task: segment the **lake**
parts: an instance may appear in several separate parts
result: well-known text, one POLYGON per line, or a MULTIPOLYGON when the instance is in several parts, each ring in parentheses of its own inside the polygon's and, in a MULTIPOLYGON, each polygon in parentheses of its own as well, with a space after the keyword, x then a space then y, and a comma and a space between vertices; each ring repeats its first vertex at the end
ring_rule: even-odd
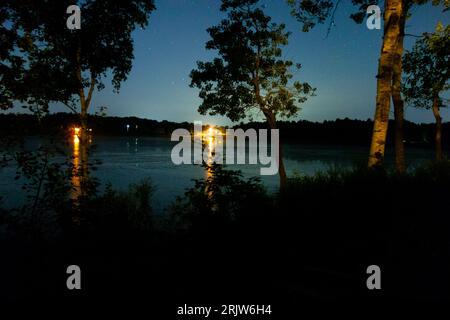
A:
MULTIPOLYGON (((198 179, 206 177, 205 169, 198 165, 174 165, 171 160, 171 151, 174 144, 169 138, 153 137, 141 137, 137 138, 125 137, 97 137, 93 142, 94 147, 91 158, 101 162, 94 174, 104 184, 109 182, 117 189, 126 189, 130 183, 134 183, 146 178, 150 178, 156 188, 153 200, 153 205, 156 212, 163 213, 166 206, 178 195, 182 195, 185 189, 193 185, 192 179, 198 179)), ((362 163, 366 161, 369 147, 313 145, 285 144, 283 148, 286 170, 288 175, 296 174, 311 175, 319 171, 326 170, 331 167, 349 167, 356 163, 362 163)), ((0 194, 3 198, 3 204, 7 207, 18 206, 23 199, 20 187, 21 181, 14 181, 15 167, 0 168, 0 194)), ((277 191, 279 180, 278 175, 270 176, 260 176, 259 171, 260 165, 227 165, 228 169, 241 170, 245 177, 259 176, 263 183, 270 192, 277 191)), ((434 151, 430 149, 415 149, 408 149, 407 158, 413 166, 433 159, 434 151)), ((391 165, 393 161, 393 151, 388 149, 386 162, 391 165)), ((32 138, 28 143, 32 146, 37 146, 39 143, 38 139, 32 138)))

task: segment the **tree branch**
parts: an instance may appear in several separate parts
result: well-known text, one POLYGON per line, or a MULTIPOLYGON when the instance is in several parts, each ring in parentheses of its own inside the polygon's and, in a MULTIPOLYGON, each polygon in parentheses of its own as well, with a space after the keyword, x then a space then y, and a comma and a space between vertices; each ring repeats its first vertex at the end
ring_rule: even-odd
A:
POLYGON ((421 38, 423 37, 423 35, 419 35, 409 34, 405 33, 404 36, 408 36, 412 37, 421 38))
POLYGON ((74 107, 70 106, 67 102, 63 102, 64 105, 74 113, 78 113, 78 112, 74 107))
POLYGON ((92 98, 92 96, 95 86, 95 75, 91 70, 90 75, 90 86, 87 99, 86 102, 86 108, 89 108, 90 103, 92 98))
POLYGON ((335 14, 340 3, 340 0, 338 0, 334 8, 331 16, 329 25, 328 26, 326 35, 324 39, 326 39, 329 35, 331 31, 332 26, 334 25, 335 19, 335 14))

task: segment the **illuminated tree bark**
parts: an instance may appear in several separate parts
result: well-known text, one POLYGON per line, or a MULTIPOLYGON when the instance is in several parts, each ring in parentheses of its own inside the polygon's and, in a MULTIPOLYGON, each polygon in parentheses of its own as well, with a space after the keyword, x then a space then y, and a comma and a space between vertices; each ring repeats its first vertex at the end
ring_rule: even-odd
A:
POLYGON ((404 6, 402 0, 386 0, 384 14, 384 34, 382 48, 379 63, 377 79, 377 88, 376 107, 373 131, 368 164, 370 168, 382 165, 384 159, 389 117, 390 107, 391 89, 393 77, 393 70, 394 60, 399 42, 400 32, 400 24, 401 18, 404 14, 404 6))
MULTIPOLYGON (((442 5, 445 12, 450 9, 450 0, 384 0, 384 31, 382 47, 378 66, 376 108, 372 138, 368 163, 369 167, 381 166, 384 160, 390 108, 390 100, 392 95, 396 125, 395 136, 395 164, 398 172, 404 172, 406 167, 403 137, 404 102, 401 95, 401 79, 403 67, 402 61, 405 21, 412 7, 430 3, 434 6, 442 5)), ((335 13, 340 1, 324 0, 286 0, 292 8, 292 14, 303 26, 303 31, 307 32, 317 24, 323 23, 330 18, 327 36, 334 22, 335 13)), ((367 16, 367 7, 382 1, 362 0, 352 0, 353 5, 359 6, 356 13, 351 14, 351 18, 361 24, 367 16)))

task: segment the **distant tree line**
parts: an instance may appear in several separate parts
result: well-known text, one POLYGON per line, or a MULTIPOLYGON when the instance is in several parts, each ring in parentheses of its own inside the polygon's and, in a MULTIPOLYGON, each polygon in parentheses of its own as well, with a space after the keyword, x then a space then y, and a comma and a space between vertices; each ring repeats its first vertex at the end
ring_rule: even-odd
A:
MULTIPOLYGON (((367 141, 372 136, 373 120, 359 120, 344 118, 346 119, 337 119, 332 121, 314 122, 304 120, 294 121, 281 121, 279 126, 282 139, 287 142, 294 143, 344 145, 350 145, 367 146, 367 141)), ((419 124, 405 120, 404 126, 405 144, 412 145, 430 147, 434 146, 435 124, 428 124, 423 123, 419 124)), ((448 130, 450 126, 448 122, 443 125, 443 138, 444 148, 450 146, 449 140, 450 136, 448 130)), ((395 133, 394 130, 394 120, 390 120, 392 130, 389 130, 387 134, 387 146, 393 146, 395 133)), ((248 123, 239 125, 240 128, 255 128, 264 127, 264 123, 248 123)))
MULTIPOLYGON (((331 121, 315 122, 303 120, 295 121, 279 121, 283 141, 291 143, 346 145, 358 145, 365 146, 372 133, 373 120, 355 120, 346 118, 331 121)), ((123 136, 156 136, 169 137, 173 131, 178 128, 193 129, 193 123, 185 122, 178 123, 165 120, 161 121, 131 117, 105 117, 90 115, 89 122, 96 135, 123 136)), ((55 134, 55 132, 70 134, 72 128, 79 125, 79 118, 76 114, 60 113, 50 114, 39 120, 34 115, 28 114, 0 114, 0 132, 3 136, 19 132, 23 135, 48 134, 55 134)), ((411 145, 426 146, 434 147, 435 124, 418 124, 406 121, 404 126, 406 143, 411 145)), ((235 126, 245 130, 251 128, 256 129, 267 128, 268 124, 264 122, 247 122, 235 126)), ((443 123, 443 140, 444 148, 450 147, 450 123, 443 123)), ((388 145, 392 145, 394 140, 394 130, 389 130, 387 139, 388 145)))
MULTIPOLYGON (((188 129, 193 128, 193 124, 186 122, 179 123, 166 121, 167 120, 159 121, 146 119, 142 119, 135 117, 107 117, 95 115, 88 115, 89 123, 89 129, 92 129, 95 135, 110 135, 115 136, 140 135, 169 136, 176 128, 184 128, 188 129)), ((70 113, 60 113, 48 114, 39 119, 33 114, 10 114, 0 114, 0 134, 5 135, 15 134, 26 135, 65 133, 71 134, 73 128, 81 126, 79 115, 70 113)))

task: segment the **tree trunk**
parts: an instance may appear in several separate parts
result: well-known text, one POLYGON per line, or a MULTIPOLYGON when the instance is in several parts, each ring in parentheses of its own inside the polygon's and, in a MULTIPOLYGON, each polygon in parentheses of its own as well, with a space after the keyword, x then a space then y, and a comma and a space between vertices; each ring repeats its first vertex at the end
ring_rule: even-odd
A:
POLYGON ((391 88, 393 73, 393 68, 394 58, 397 48, 398 41, 400 33, 400 20, 404 9, 402 0, 385 0, 384 23, 384 32, 383 41, 378 69, 377 84, 376 110, 374 120, 374 125, 370 150, 368 165, 370 167, 374 167, 382 165, 384 160, 386 139, 388 126, 390 107, 391 88))
POLYGON ((394 141, 395 147, 395 168, 398 173, 404 173, 406 170, 406 165, 404 141, 404 102, 401 95, 402 62, 405 21, 405 11, 400 20, 400 34, 398 40, 397 48, 394 59, 393 72, 392 95, 394 108, 395 126, 395 137, 394 141))
MULTIPOLYGON (((258 52, 256 58, 255 66, 254 85, 256 101, 258 104, 260 109, 265 116, 270 128, 273 129, 277 129, 276 120, 276 116, 271 110, 266 108, 266 105, 261 96, 260 91, 260 81, 259 77, 260 59, 261 49, 262 48, 258 47, 258 52)), ((284 165, 283 158, 282 146, 281 137, 279 143, 278 166, 278 170, 280 179, 280 190, 284 190, 287 184, 287 177, 284 165)))
POLYGON ((432 109, 436 122, 435 142, 436 154, 436 161, 440 162, 441 161, 443 160, 442 141, 441 135, 442 129, 442 119, 440 115, 439 104, 439 99, 440 98, 436 97, 433 100, 433 104, 432 109))
POLYGON ((89 167, 88 161, 89 149, 90 140, 89 142, 89 133, 87 120, 88 116, 88 112, 96 82, 96 76, 91 69, 90 76, 90 85, 88 91, 87 98, 84 91, 82 74, 81 63, 81 47, 80 43, 77 52, 77 60, 78 66, 76 71, 76 75, 79 82, 79 90, 78 95, 79 95, 81 111, 80 110, 81 133, 79 139, 79 147, 80 163, 79 167, 80 173, 80 195, 85 197, 88 193, 89 167))
POLYGON ((287 183, 287 175, 285 169, 283 158, 283 145, 281 142, 281 138, 280 136, 279 151, 279 166, 280 186, 280 190, 285 190, 287 183))
POLYGON ((87 191, 88 171, 88 163, 89 141, 89 136, 87 120, 87 107, 85 103, 82 103, 81 111, 80 116, 81 127, 80 148, 80 168, 81 172, 80 179, 80 191, 82 196, 86 196, 88 192, 87 191))
MULTIPOLYGON (((279 150, 278 161, 279 159, 278 165, 278 169, 280 180, 280 190, 284 190, 286 188, 287 182, 287 176, 284 165, 282 147, 282 143, 281 138, 280 136, 279 146, 279 150)), ((269 125, 270 129, 277 129, 276 121, 275 116, 271 113, 266 113, 266 119, 269 125)))

